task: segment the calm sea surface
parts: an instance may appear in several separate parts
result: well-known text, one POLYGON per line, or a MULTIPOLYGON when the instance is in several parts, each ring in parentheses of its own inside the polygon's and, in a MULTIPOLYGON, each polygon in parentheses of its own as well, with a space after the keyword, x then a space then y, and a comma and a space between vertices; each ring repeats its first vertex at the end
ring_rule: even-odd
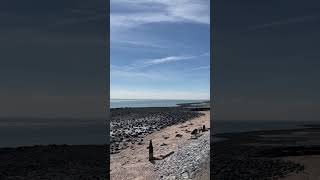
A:
POLYGON ((320 121, 309 121, 303 120, 299 121, 279 120, 278 121, 274 120, 252 120, 248 121, 242 120, 217 120, 212 122, 211 126, 213 127, 214 133, 221 133, 242 132, 252 131, 271 130, 292 129, 303 128, 303 127, 299 125, 313 124, 320 124, 320 121))
POLYGON ((133 107, 173 107, 178 105, 176 104, 185 103, 189 103, 200 102, 204 100, 144 100, 138 99, 140 100, 134 99, 111 99, 110 102, 110 107, 113 108, 133 107))
POLYGON ((0 147, 11 147, 24 146, 37 145, 60 144, 107 144, 108 133, 106 129, 106 119, 68 119, 62 118, 50 119, 42 118, 44 119, 22 118, 0 118, 0 147))
MULTIPOLYGON (((56 118, 0 118, 0 147, 11 147, 24 146, 37 145, 60 144, 106 144, 107 142, 109 133, 106 128, 107 119, 85 118, 84 119, 56 118)), ((199 100, 128 100, 111 100, 111 108, 122 107, 162 107, 175 106, 180 103, 199 102, 199 100)))

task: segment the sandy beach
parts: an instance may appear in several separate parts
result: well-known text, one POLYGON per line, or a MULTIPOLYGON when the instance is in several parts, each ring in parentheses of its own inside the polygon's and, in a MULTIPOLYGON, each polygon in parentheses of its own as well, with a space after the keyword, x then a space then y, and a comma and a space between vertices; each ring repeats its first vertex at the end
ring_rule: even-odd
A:
MULTIPOLYGON (((209 164, 205 162, 208 159, 210 150, 209 146, 210 128, 210 111, 196 111, 202 115, 200 116, 191 118, 184 122, 179 122, 170 126, 166 127, 140 138, 138 143, 132 143, 126 148, 117 153, 111 155, 111 172, 110 170, 111 179, 117 180, 160 179, 171 179, 175 178, 179 179, 186 178, 195 178, 200 176, 198 172, 201 172, 201 169, 209 170, 209 167, 203 167, 204 165, 209 166, 209 164), (154 156, 156 160, 152 161, 149 161, 148 156, 149 149, 148 148, 151 139, 154 149, 154 156), (195 129, 202 129, 204 125, 206 127, 206 131, 201 131, 193 138, 191 132, 195 129), (204 144, 208 144, 206 148, 204 144)), ((203 171, 201 174, 203 177, 203 171)))

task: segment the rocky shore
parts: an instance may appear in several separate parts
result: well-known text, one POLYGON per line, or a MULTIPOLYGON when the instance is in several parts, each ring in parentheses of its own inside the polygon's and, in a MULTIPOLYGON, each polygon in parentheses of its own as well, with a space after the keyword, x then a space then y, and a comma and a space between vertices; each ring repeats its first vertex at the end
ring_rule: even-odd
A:
POLYGON ((195 179, 201 176, 197 173, 205 174, 207 178, 200 179, 209 179, 209 165, 208 161, 210 156, 210 114, 209 107, 204 107, 204 104, 190 105, 185 104, 178 107, 152 108, 130 108, 112 109, 111 136, 111 178, 120 180, 151 179, 195 179), (153 147, 153 160, 150 162, 149 147, 149 141, 152 141, 153 147))
MULTIPOLYGON (((177 152, 157 164, 156 165, 156 169, 157 173, 161 174, 161 179, 165 180, 168 179, 192 179, 196 178, 198 174, 201 169, 203 164, 206 164, 207 159, 210 157, 210 132, 208 131, 198 138, 192 141, 187 145, 179 147, 177 152)), ((200 172, 205 173, 207 172, 200 172)))
POLYGON ((111 109, 110 137, 110 148, 111 154, 117 153, 121 150, 127 148, 131 144, 140 143, 143 141, 143 137, 151 133, 172 125, 185 122, 194 118, 202 116, 203 114, 193 110, 192 108, 176 107, 153 108, 125 108, 111 109))
POLYGON ((304 173, 306 170, 304 164, 296 163, 292 161, 285 160, 285 157, 320 155, 320 128, 317 126, 308 126, 310 127, 288 130, 259 131, 240 133, 233 133, 217 134, 211 137, 211 176, 216 180, 230 180, 235 179, 239 180, 260 179, 280 179, 290 175, 304 173), (213 142, 213 138, 225 138, 224 141, 213 142))

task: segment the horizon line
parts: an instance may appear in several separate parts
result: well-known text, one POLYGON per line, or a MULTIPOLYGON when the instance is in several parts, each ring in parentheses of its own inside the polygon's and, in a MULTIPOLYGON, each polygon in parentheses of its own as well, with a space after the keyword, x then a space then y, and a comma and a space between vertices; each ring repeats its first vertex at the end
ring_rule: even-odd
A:
POLYGON ((163 98, 165 99, 157 98, 110 98, 110 100, 193 100, 191 101, 195 100, 199 100, 210 101, 210 99, 175 99, 163 98))

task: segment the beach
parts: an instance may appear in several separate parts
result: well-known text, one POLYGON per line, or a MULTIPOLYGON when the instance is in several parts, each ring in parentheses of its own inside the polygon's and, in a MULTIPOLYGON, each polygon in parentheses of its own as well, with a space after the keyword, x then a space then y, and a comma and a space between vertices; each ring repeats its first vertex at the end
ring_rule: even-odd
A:
POLYGON ((111 179, 123 180, 128 179, 195 179, 200 176, 204 177, 204 169, 209 170, 209 165, 208 161, 210 152, 210 113, 209 108, 202 105, 196 106, 187 105, 178 107, 152 108, 124 108, 112 110, 111 135, 111 148, 110 171, 111 179), (150 141, 152 141, 154 158, 151 162, 149 159, 149 149, 150 141), (198 134, 190 134, 197 128, 198 134))
POLYGON ((241 180, 250 179, 281 179, 285 180, 304 179, 314 180, 319 179, 319 174, 315 165, 319 163, 320 147, 320 129, 318 125, 306 125, 291 129, 256 131, 233 133, 226 133, 216 134, 211 137, 211 147, 212 151, 211 158, 211 175, 214 180, 227 179, 237 179, 241 180), (212 140, 215 138, 223 138, 223 140, 215 142, 212 140))

